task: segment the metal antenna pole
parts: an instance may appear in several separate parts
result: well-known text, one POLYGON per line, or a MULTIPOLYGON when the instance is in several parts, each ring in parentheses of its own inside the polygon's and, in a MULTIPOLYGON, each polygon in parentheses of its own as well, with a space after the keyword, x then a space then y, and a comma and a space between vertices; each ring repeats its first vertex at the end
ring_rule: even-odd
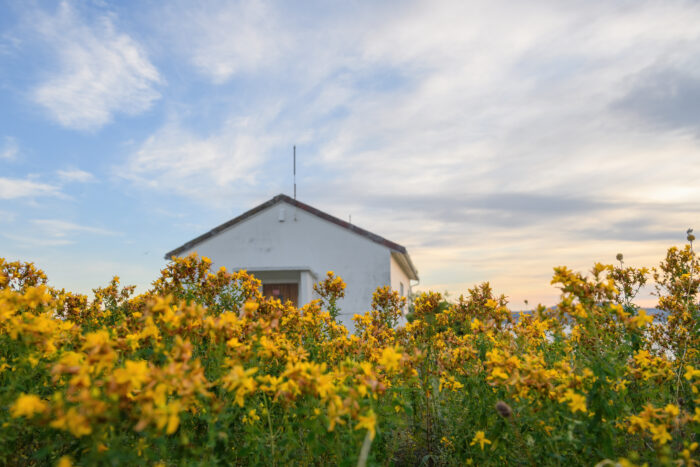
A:
POLYGON ((294 194, 294 200, 296 200, 296 147, 294 144, 293 149, 293 168, 294 194))

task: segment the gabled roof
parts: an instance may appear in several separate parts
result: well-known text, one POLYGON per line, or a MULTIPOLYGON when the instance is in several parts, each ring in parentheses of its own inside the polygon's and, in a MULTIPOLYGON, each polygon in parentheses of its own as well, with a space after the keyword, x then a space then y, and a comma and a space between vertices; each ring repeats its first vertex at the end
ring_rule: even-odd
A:
POLYGON ((380 244, 401 255, 406 263, 405 265, 409 269, 408 274, 414 280, 418 280, 417 272, 409 257, 405 247, 333 216, 283 194, 279 194, 271 199, 220 225, 173 250, 165 254, 164 259, 169 259, 173 256, 177 256, 183 252, 191 249, 196 245, 218 234, 223 231, 240 223, 260 212, 282 201, 303 210, 320 218, 344 228, 364 237, 376 243, 380 244))

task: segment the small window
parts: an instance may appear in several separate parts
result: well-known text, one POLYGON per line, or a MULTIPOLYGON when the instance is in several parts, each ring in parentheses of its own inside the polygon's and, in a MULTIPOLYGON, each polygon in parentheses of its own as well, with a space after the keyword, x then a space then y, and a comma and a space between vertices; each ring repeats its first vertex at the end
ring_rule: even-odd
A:
POLYGON ((401 281, 400 286, 400 295, 403 296, 404 296, 404 285, 401 281))

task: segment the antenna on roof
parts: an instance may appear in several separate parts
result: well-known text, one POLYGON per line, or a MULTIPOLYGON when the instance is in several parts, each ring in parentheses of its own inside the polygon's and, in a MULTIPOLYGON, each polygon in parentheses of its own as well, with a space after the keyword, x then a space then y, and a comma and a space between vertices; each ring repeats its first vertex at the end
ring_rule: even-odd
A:
MULTIPOLYGON (((294 199, 296 202, 296 147, 294 144, 293 149, 293 172, 294 192, 294 199)), ((294 209, 294 221, 297 221, 297 207, 295 204, 294 209)))

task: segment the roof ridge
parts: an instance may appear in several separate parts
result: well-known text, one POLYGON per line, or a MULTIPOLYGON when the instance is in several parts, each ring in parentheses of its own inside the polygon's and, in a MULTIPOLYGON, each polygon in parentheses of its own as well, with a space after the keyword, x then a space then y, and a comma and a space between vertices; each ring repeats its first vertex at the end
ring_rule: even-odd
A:
POLYGON ((306 211, 320 218, 365 237, 372 241, 383 245, 399 253, 407 255, 407 251, 405 247, 399 244, 329 214, 314 207, 299 201, 281 193, 267 201, 218 226, 165 254, 165 259, 169 259, 173 256, 176 256, 182 252, 189 249, 207 239, 212 237, 233 226, 272 206, 280 201, 283 201, 306 211))

